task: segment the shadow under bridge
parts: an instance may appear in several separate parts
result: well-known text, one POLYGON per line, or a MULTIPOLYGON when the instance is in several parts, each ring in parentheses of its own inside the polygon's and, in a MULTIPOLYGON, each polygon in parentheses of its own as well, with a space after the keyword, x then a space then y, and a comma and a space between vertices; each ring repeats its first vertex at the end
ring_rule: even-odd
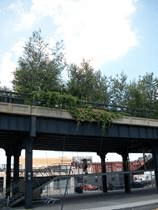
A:
MULTIPOLYGON (((105 173, 105 155, 109 152, 115 152, 122 155, 123 161, 124 171, 128 170, 127 160, 128 162, 128 153, 138 153, 140 152, 153 153, 153 157, 155 165, 156 184, 158 181, 158 172, 156 171, 158 167, 158 120, 139 118, 132 118, 134 117, 116 119, 112 121, 111 126, 104 129, 104 130, 95 122, 90 123, 86 122, 78 124, 69 113, 63 110, 25 105, 4 103, 0 103, 0 146, 6 151, 7 161, 6 184, 7 190, 7 196, 10 195, 11 160, 11 156, 14 156, 14 182, 17 183, 19 178, 19 157, 23 148, 26 152, 25 159, 25 204, 26 208, 30 208, 32 204, 32 181, 33 177, 32 168, 32 150, 42 150, 65 151, 95 152, 100 156, 102 164, 102 172, 105 173)), ((128 178, 126 175, 125 190, 129 192, 128 178)), ((106 191, 106 187, 102 191, 106 191)), ((106 179, 104 184, 106 185, 106 179)))

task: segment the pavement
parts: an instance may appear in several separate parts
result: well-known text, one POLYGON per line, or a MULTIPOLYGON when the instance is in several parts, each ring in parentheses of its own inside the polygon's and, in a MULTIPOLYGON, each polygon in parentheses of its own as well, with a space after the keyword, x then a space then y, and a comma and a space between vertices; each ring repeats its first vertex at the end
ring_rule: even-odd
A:
MULTIPOLYGON (((45 210, 43 209, 50 210, 158 210, 158 191, 154 188, 144 188, 142 189, 133 190, 129 193, 125 193, 122 191, 110 191, 106 193, 98 192, 86 192, 82 194, 78 194, 68 195, 67 196, 63 202, 63 209, 62 207, 62 203, 59 197, 54 199, 53 197, 52 199, 48 200, 53 202, 41 202, 33 203, 33 208, 29 210, 45 210)), ((10 209, 19 210, 23 210, 26 208, 20 207, 15 207, 17 208, 12 208, 10 209)))

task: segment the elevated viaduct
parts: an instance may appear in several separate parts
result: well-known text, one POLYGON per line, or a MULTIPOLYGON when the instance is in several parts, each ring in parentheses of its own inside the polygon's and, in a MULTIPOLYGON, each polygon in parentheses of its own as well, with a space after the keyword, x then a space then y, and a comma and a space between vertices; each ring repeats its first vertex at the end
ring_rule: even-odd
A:
MULTIPOLYGON (((105 157, 108 152, 115 152, 122 155, 123 161, 124 171, 128 171, 128 153, 134 153, 145 152, 154 154, 153 156, 155 167, 155 173, 157 188, 158 186, 158 120, 142 118, 126 117, 121 117, 123 118, 113 120, 110 126, 103 131, 97 122, 86 122, 78 124, 69 113, 62 109, 48 108, 41 107, 0 102, 0 147, 5 150, 7 159, 6 185, 9 190, 10 184, 11 170, 11 156, 14 156, 14 183, 18 183, 19 177, 19 158, 22 149, 25 149, 25 208, 31 208, 32 204, 32 182, 33 178, 32 167, 32 151, 35 150, 69 151, 95 152, 100 156, 102 165, 102 172, 105 173, 105 157)), ((125 191, 129 193, 130 189, 128 172, 125 176, 125 191)), ((107 192, 106 183, 106 177, 103 180, 103 191, 107 192)), ((10 191, 8 190, 6 196, 10 195, 10 191)))

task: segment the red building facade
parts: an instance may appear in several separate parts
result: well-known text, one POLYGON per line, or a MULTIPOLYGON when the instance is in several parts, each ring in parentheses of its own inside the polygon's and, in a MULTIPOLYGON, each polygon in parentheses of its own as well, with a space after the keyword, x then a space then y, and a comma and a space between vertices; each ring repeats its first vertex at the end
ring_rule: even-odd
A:
MULTIPOLYGON (((118 161, 116 162, 106 162, 105 164, 106 168, 106 172, 122 171, 123 169, 123 163, 118 161)), ((129 163, 129 170, 133 171, 138 170, 143 166, 144 166, 144 161, 142 160, 138 160, 140 161, 134 161, 129 163)), ((88 169, 93 173, 101 173, 102 169, 102 168, 100 163, 92 163, 88 165, 88 169)))

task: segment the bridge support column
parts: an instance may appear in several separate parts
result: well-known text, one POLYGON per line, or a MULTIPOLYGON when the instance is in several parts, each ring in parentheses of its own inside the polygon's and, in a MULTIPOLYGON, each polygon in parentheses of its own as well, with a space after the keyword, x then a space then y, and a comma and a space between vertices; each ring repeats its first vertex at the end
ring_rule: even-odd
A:
POLYGON ((155 180, 157 189, 158 191, 158 145, 154 145, 154 147, 152 149, 153 158, 155 171, 155 180))
POLYGON ((97 155, 99 155, 101 159, 101 160, 102 174, 103 172, 102 178, 103 192, 107 192, 107 183, 106 170, 105 157, 107 153, 105 152, 98 152, 97 155))
POLYGON ((31 208, 32 208, 32 196, 33 180, 32 163, 32 137, 30 137, 26 140, 25 145, 25 207, 26 209, 31 208))
POLYGON ((124 180, 125 188, 125 192, 128 193, 130 192, 130 174, 128 173, 129 171, 129 167, 128 154, 129 153, 125 152, 123 154, 122 152, 123 162, 123 169, 125 173, 124 174, 124 180))
POLYGON ((11 157, 12 155, 10 151, 6 150, 7 161, 6 174, 6 199, 9 195, 10 197, 11 187, 11 157))
POLYGON ((14 152, 14 170, 13 185, 13 195, 17 193, 18 191, 19 177, 19 158, 21 154, 21 149, 15 149, 14 152))

